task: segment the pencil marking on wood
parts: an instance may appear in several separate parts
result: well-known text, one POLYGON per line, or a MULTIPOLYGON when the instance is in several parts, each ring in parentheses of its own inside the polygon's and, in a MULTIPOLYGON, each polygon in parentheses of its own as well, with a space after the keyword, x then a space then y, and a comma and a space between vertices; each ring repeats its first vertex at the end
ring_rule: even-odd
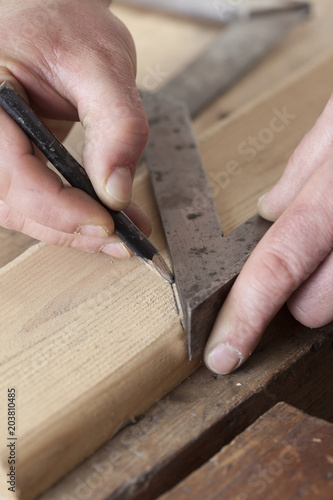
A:
POLYGON ((177 313, 178 317, 180 314, 180 306, 178 302, 177 297, 175 290, 175 283, 172 283, 171 286, 173 297, 175 305, 175 306, 177 313))
MULTIPOLYGON (((171 286, 172 292, 177 314, 178 316, 181 316, 181 306, 180 305, 178 296, 176 292, 176 286, 174 282, 171 286)), ((181 318, 181 317, 179 319, 179 321, 182 331, 185 331, 185 327, 181 318)))

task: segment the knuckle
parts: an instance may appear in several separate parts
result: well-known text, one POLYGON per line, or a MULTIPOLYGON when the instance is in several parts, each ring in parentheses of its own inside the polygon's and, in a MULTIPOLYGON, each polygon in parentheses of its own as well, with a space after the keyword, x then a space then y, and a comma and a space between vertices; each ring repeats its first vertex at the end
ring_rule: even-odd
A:
POLYGON ((129 118, 124 126, 124 132, 123 136, 125 141, 127 145, 142 148, 146 145, 148 139, 149 131, 148 123, 145 118, 141 116, 137 118, 135 117, 129 118))
POLYGON ((268 296, 273 301, 275 297, 279 297, 283 289, 294 290, 298 285, 300 280, 299 276, 301 273, 299 269, 295 266, 294 261, 289 252, 289 256, 285 255, 286 254, 281 247, 275 251, 274 250, 266 251, 261 260, 262 271, 256 275, 257 285, 256 289, 257 293, 261 294, 263 299, 268 296))
POLYGON ((23 215, 19 213, 14 210, 4 202, 0 201, 0 225, 8 230, 12 230, 20 232, 24 232, 26 224, 26 219, 23 215))
POLYGON ((114 24, 116 28, 117 32, 117 38, 118 42, 129 58, 133 69, 136 71, 136 53, 135 44, 132 36, 130 32, 124 23, 120 19, 113 15, 112 14, 114 24))
POLYGON ((230 339, 230 343, 238 348, 244 358, 250 356, 260 337, 263 329, 262 319, 260 313, 252 311, 254 312, 248 312, 245 314, 238 313, 235 323, 236 327, 230 339))
POLYGON ((114 122, 114 116, 117 120, 117 129, 114 133, 118 147, 122 146, 126 148, 126 155, 130 156, 131 150, 136 158, 139 149, 140 153, 147 143, 149 132, 149 128, 147 120, 144 114, 139 110, 125 104, 119 104, 112 108, 112 118, 103 123, 98 124, 105 131, 110 130, 114 130, 115 125, 114 122))

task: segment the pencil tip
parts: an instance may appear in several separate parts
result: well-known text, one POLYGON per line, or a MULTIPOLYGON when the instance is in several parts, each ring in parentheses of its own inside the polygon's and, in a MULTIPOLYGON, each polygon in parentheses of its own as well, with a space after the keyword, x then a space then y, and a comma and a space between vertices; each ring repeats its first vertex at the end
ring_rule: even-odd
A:
POLYGON ((152 263, 155 269, 169 284, 173 284, 174 282, 174 277, 172 273, 167 265, 165 261, 160 254, 161 253, 156 253, 158 254, 155 254, 152 260, 152 263))

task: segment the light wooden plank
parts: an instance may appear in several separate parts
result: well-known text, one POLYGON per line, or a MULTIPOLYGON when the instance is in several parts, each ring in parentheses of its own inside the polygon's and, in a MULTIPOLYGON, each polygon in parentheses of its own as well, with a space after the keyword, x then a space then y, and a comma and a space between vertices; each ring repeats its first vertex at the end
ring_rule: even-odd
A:
MULTIPOLYGON (((186 345, 171 287, 133 260, 124 266, 101 255, 89 255, 67 249, 39 246, 29 251, 21 258, 0 273, 1 333, 2 356, 0 377, 2 394, 6 394, 8 385, 17 387, 18 422, 18 439, 20 452, 18 488, 22 490, 22 498, 31 498, 101 444, 120 427, 129 422, 140 408, 144 410, 165 393, 165 382, 174 386, 195 368, 187 360, 186 345), (155 374, 146 369, 149 364, 155 374), (129 378, 134 380, 127 386, 129 378)), ((5 415, 1 414, 1 421, 5 429, 5 415)))
POLYGON ((316 65, 312 62, 280 86, 279 90, 272 93, 268 92, 240 109, 222 123, 218 123, 200 136, 199 145, 222 224, 225 232, 229 232, 256 212, 256 206, 259 196, 271 188, 280 177, 290 156, 306 132, 312 127, 331 96, 332 88, 332 52, 330 51, 317 59, 316 65))
POLYGON ((298 24, 281 42, 271 54, 256 66, 254 70, 243 77, 240 82, 209 106, 195 121, 195 128, 198 135, 205 132, 212 124, 224 120, 226 116, 231 115, 242 107, 268 91, 273 91, 279 87, 286 77, 296 75, 303 68, 307 67, 309 63, 315 65, 319 56, 332 48, 333 44, 333 32, 332 28, 333 16, 333 3, 329 0, 311 0, 311 13, 308 19, 298 24))
POLYGON ((8 263, 13 260, 31 246, 37 241, 30 237, 23 234, 0 227, 0 267, 2 267, 8 263))

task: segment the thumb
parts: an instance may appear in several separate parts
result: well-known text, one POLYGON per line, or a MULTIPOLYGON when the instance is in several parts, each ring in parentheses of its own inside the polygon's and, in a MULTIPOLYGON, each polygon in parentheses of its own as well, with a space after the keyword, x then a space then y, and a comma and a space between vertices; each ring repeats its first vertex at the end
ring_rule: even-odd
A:
POLYGON ((332 156, 333 142, 333 97, 331 97, 323 112, 313 127, 304 137, 289 160, 283 175, 276 185, 267 193, 260 198, 258 202, 258 211, 261 216, 268 220, 274 221, 278 219, 283 212, 288 208, 317 169, 327 160, 332 156))
POLYGON ((113 37, 109 40, 107 49, 92 46, 86 47, 88 54, 84 61, 84 75, 80 78, 83 63, 82 52, 70 63, 71 70, 60 80, 66 83, 65 93, 78 109, 78 113, 85 130, 84 138, 83 161, 86 170, 100 199, 111 208, 117 210, 123 210, 128 204, 131 198, 132 184, 137 164, 144 150, 148 137, 148 124, 144 109, 136 87, 135 76, 135 56, 134 45, 130 36, 126 29, 118 19, 113 18, 113 37), (73 79, 80 82, 73 85, 73 79))
POLYGON ((145 113, 133 80, 133 89, 111 88, 109 81, 104 82, 105 86, 103 89, 101 81, 95 100, 86 101, 86 106, 79 110, 85 128, 83 157, 83 161, 88 174, 100 199, 107 205, 116 210, 123 210, 130 202, 132 191, 132 186, 137 164, 144 150, 148 137, 148 125, 145 113), (104 88, 108 88, 107 96, 106 94, 104 88))

